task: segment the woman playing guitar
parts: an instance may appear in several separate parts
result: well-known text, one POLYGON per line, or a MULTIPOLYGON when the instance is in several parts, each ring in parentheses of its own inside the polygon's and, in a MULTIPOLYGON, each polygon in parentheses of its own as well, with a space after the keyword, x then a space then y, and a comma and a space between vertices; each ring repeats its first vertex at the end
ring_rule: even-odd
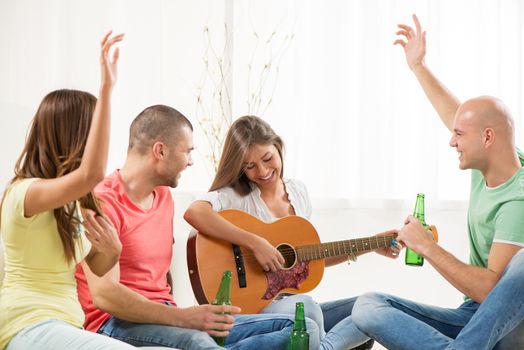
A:
MULTIPOLYGON (((229 209, 242 210, 267 223, 292 215, 297 215, 307 218, 311 216, 312 206, 305 186, 299 180, 283 178, 283 141, 266 122, 256 116, 244 116, 234 122, 228 132, 216 176, 208 193, 193 203, 187 210, 184 217, 195 229, 208 235, 249 249, 265 272, 275 272, 281 270, 285 261, 281 253, 263 237, 238 227, 220 215, 218 211, 229 209)), ((294 314, 296 301, 301 301, 305 303, 306 317, 314 320, 318 327, 318 339, 311 339, 311 349, 347 349, 357 347, 361 349, 370 349, 372 343, 367 336, 358 330, 351 320, 351 313, 356 297, 317 304, 309 295, 297 294, 275 300, 260 312, 265 313, 279 313, 294 314)), ((376 249, 375 252, 391 258, 396 258, 400 247, 394 244, 390 247, 376 249)), ((325 258, 326 267, 347 261, 348 256, 325 258)), ((390 230, 380 235, 390 235, 397 230, 390 230)), ((348 257, 354 260, 359 252, 348 257)))

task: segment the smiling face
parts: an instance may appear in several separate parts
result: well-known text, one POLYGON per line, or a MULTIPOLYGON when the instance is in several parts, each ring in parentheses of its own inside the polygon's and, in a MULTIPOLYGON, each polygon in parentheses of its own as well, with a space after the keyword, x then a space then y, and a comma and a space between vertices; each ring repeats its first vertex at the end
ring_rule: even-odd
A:
POLYGON ((230 187, 238 194, 242 196, 248 195, 253 189, 254 182, 261 190, 282 182, 277 180, 282 178, 284 170, 282 157, 284 148, 283 142, 267 122, 256 116, 244 116, 237 119, 231 126, 227 133, 221 157, 215 178, 209 190, 214 191, 221 188, 230 187))
POLYGON ((468 105, 464 104, 457 111, 454 122, 453 129, 453 134, 449 142, 450 146, 456 148, 459 155, 459 169, 477 169, 482 171, 485 166, 485 155, 484 130, 481 125, 480 118, 472 108, 468 105))
POLYGON ((193 164, 191 153, 194 148, 193 146, 192 131, 187 127, 182 127, 177 134, 177 140, 173 142, 173 144, 166 147, 163 152, 165 156, 159 167, 159 176, 163 179, 162 184, 173 188, 177 187, 182 171, 193 164))
POLYGON ((265 145, 252 144, 248 149, 244 158, 243 167, 243 171, 247 178, 261 189, 268 188, 272 188, 277 184, 282 172, 282 160, 276 147, 273 144, 265 145))

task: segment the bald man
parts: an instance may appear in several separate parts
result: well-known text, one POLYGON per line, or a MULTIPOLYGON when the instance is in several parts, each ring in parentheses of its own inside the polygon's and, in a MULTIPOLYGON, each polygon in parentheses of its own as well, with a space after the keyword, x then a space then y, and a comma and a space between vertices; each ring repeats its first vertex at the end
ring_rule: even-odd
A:
POLYGON ((468 235, 471 247, 469 264, 463 263, 432 240, 418 221, 410 215, 406 220, 405 225, 399 233, 397 240, 423 255, 428 262, 457 289, 465 294, 465 302, 456 309, 447 309, 421 304, 386 294, 368 293, 358 299, 353 310, 353 321, 365 333, 390 349, 462 349, 466 350, 493 349, 524 349, 524 253, 521 249, 524 245, 524 156, 515 146, 513 120, 506 106, 498 99, 488 96, 477 97, 462 103, 433 75, 424 62, 426 38, 417 19, 414 15, 415 30, 408 25, 399 25, 400 29, 397 33, 403 37, 394 43, 403 46, 409 67, 414 73, 430 101, 446 126, 452 133, 449 144, 457 150, 460 169, 472 169, 470 204, 468 212, 468 235))

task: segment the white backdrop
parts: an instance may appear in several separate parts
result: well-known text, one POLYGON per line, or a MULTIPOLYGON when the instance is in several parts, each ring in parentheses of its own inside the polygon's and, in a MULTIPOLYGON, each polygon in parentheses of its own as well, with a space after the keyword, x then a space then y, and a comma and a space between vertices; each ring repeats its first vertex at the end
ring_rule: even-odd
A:
MULTIPOLYGON (((197 94, 204 80, 203 92, 207 99, 216 89, 211 81, 205 81, 204 59, 211 43, 218 55, 211 60, 230 60, 231 69, 226 82, 231 95, 233 117, 258 112, 282 135, 287 144, 286 175, 303 179, 310 190, 316 210, 315 218, 326 241, 351 228, 356 235, 398 226, 412 209, 417 191, 426 193, 428 216, 443 221, 435 223, 452 231, 442 233, 452 240, 446 247, 466 259, 465 202, 468 196, 469 173, 458 171, 456 153, 447 144, 449 137, 406 66, 401 48, 393 46, 397 23, 410 23, 412 13, 417 13, 428 34, 427 63, 460 99, 488 93, 502 98, 513 112, 517 123, 517 144, 522 144, 523 23, 524 7, 519 0, 424 0, 340 0, 336 1, 218 0, 150 0, 146 1, 102 0, 0 0, 0 148, 0 183, 5 184, 12 175, 12 168, 21 150, 28 125, 42 97, 49 91, 59 88, 83 89, 96 94, 99 81, 98 42, 108 28, 127 33, 121 49, 119 80, 114 91, 112 137, 108 172, 119 166, 124 161, 130 121, 145 107, 158 103, 173 105, 195 123, 195 165, 184 173, 178 191, 184 193, 205 192, 213 176, 205 159, 207 142, 197 123, 197 94), (266 82, 260 94, 263 108, 248 107, 247 100, 262 86, 261 79, 266 82), (224 44, 224 23, 233 31, 225 55, 221 54, 224 44), (205 28, 209 28, 210 42, 206 41, 205 28), (375 221, 372 215, 374 210, 381 215, 375 221)), ((433 275, 416 275, 427 286, 438 283, 433 292, 456 300, 458 294, 433 275)), ((410 273, 389 274, 386 284, 397 292, 411 281, 410 273)), ((367 268, 382 269, 380 264, 365 257, 361 273, 366 274, 367 268)), ((183 249, 187 231, 177 233, 178 249, 183 249)), ((377 288, 376 284, 359 284, 364 288, 377 288)), ((177 219, 185 205, 178 205, 177 219)))
POLYGON ((417 192, 425 192, 430 206, 440 200, 467 200, 469 173, 458 171, 455 152, 447 144, 449 135, 436 116, 407 67, 401 47, 392 46, 397 23, 410 23, 412 14, 417 12, 428 34, 427 62, 441 79, 462 99, 482 94, 491 94, 502 98, 514 113, 518 127, 518 144, 522 143, 522 55, 524 7, 519 0, 491 1, 454 1, 374 0, 304 1, 214 0, 176 1, 170 0, 132 1, 0 0, 0 38, 2 45, 0 60, 0 109, 2 124, 0 140, 2 146, 0 180, 4 184, 12 174, 12 166, 21 148, 28 123, 44 94, 53 89, 65 87, 84 89, 96 94, 99 76, 97 61, 99 39, 108 28, 127 33, 122 48, 119 80, 114 95, 112 140, 109 169, 119 166, 124 160, 129 122, 145 107, 155 103, 170 104, 185 114, 195 123, 196 165, 186 172, 180 187, 184 190, 205 190, 213 177, 204 157, 208 153, 207 142, 197 124, 197 93, 204 82, 202 97, 209 99, 215 88, 211 80, 204 81, 204 58, 213 61, 229 59, 232 67, 227 80, 234 118, 247 113, 262 114, 284 138, 287 145, 286 174, 304 180, 314 197, 347 198, 368 203, 385 199, 412 200, 417 192), (267 82, 260 94, 263 106, 271 99, 268 109, 247 106, 248 97, 258 91, 261 78, 267 82), (228 49, 223 56, 225 23, 232 31, 228 49), (210 42, 218 57, 205 55, 210 46, 204 34, 205 27, 209 29, 210 42), (265 77, 263 67, 269 65, 273 68, 265 77))

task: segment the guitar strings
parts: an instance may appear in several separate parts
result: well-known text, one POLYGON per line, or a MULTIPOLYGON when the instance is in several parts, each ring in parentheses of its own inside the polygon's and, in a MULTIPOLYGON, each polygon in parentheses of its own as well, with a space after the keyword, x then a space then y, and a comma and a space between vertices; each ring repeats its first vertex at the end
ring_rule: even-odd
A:
MULTIPOLYGON (((355 244, 351 245, 346 243, 350 241, 341 241, 326 243, 307 245, 300 246, 292 250, 289 249, 284 252, 280 252, 284 259, 293 257, 297 255, 307 255, 312 258, 306 260, 313 260, 330 257, 329 252, 334 252, 333 256, 337 256, 349 254, 369 251, 382 248, 388 248, 395 236, 397 235, 386 235, 384 236, 375 236, 371 238, 358 239, 362 244, 355 244), (374 248, 369 248, 374 244, 369 240, 373 239, 378 246, 374 248), (379 243, 385 244, 381 247, 379 243), (331 249, 327 247, 331 245, 331 249), (365 247, 365 249, 360 249, 365 247), (335 252, 336 249, 338 253, 335 252)), ((243 260, 250 261, 256 260, 255 254, 250 250, 242 253, 243 260)))

